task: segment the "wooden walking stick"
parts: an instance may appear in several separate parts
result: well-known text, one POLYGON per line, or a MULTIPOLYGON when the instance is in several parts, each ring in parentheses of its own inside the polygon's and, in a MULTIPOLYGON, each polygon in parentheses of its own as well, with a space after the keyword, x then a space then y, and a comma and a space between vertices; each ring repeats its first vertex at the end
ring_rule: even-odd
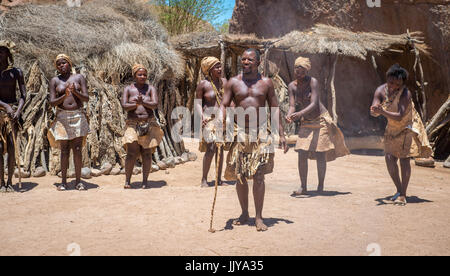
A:
POLYGON ((19 183, 19 190, 23 189, 22 188, 21 174, 21 170, 20 157, 17 146, 16 137, 14 129, 14 125, 11 119, 8 120, 9 127, 11 130, 13 137, 13 141, 15 153, 16 166, 18 167, 19 183))
POLYGON ((214 211, 216 202, 218 186, 219 178, 219 167, 222 160, 221 159, 222 144, 220 143, 216 143, 217 147, 218 155, 219 155, 216 162, 216 170, 215 189, 215 193, 212 207, 211 214, 210 227, 209 232, 211 233, 215 233, 216 230, 213 229, 213 223, 214 211))

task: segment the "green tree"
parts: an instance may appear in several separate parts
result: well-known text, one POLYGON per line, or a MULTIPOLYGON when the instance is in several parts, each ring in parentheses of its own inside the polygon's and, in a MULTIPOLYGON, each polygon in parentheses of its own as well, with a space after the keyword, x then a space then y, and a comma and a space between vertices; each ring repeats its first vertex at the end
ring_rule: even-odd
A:
POLYGON ((197 31, 203 27, 216 19, 224 9, 224 0, 153 0, 158 10, 160 21, 166 28, 171 35, 176 35, 190 32, 197 31))
POLYGON ((220 24, 216 27, 217 31, 222 34, 228 34, 229 32, 229 20, 226 20, 220 24))

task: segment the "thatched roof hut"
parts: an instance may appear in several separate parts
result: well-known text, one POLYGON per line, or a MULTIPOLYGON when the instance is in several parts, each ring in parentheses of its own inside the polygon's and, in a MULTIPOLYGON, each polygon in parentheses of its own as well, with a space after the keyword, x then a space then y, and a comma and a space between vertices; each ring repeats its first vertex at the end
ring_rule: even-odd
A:
POLYGON ((393 50, 404 50, 410 43, 411 39, 418 42, 417 47, 423 53, 428 55, 429 53, 426 45, 419 41, 423 40, 420 32, 414 32, 409 34, 396 35, 392 35, 376 32, 355 32, 345 29, 322 24, 318 24, 305 32, 294 31, 284 36, 274 43, 274 49, 284 50, 296 53, 323 54, 339 55, 358 58, 364 60, 371 54, 380 54, 386 51, 393 50))
POLYGON ((219 42, 222 41, 227 45, 227 50, 235 51, 239 54, 239 50, 243 51, 247 48, 252 48, 263 49, 266 47, 275 50, 287 51, 302 54, 325 54, 340 55, 358 58, 365 60, 369 53, 381 54, 385 51, 392 50, 397 51, 405 48, 411 41, 415 41, 418 49, 425 54, 429 54, 427 46, 420 41, 423 40, 420 32, 413 32, 409 34, 395 35, 373 32, 364 33, 362 32, 354 32, 344 29, 322 24, 319 24, 304 32, 294 31, 280 38, 263 39, 259 38, 254 35, 235 35, 231 34, 221 35, 218 33, 194 33, 182 35, 169 39, 174 48, 181 52, 186 56, 197 57, 208 55, 220 55, 220 47, 219 42))
MULTIPOLYGON (((363 60, 369 58, 376 70, 377 65, 374 56, 389 52, 407 52, 414 50, 418 61, 416 65, 420 66, 419 54, 429 55, 428 48, 422 41, 421 33, 416 32, 399 35, 392 35, 374 32, 365 33, 352 31, 327 25, 319 24, 304 32, 296 31, 292 32, 280 38, 262 39, 252 35, 222 35, 215 33, 199 33, 187 34, 170 39, 174 48, 183 53, 186 59, 191 60, 194 75, 198 74, 199 64, 198 60, 205 56, 211 55, 222 58, 222 64, 228 64, 227 72, 232 76, 238 73, 238 57, 246 48, 255 48, 263 52, 262 70, 267 75, 275 76, 277 70, 272 68, 269 58, 271 52, 290 52, 298 55, 311 54, 321 54, 334 57, 328 69, 329 75, 326 82, 323 86, 327 92, 327 99, 333 119, 337 122, 336 101, 336 95, 334 84, 336 65, 340 56, 348 57, 363 60)), ((284 89, 278 93, 283 110, 287 111, 288 103, 285 88, 286 84, 280 83, 279 87, 284 89)), ((193 98, 194 91, 192 89, 188 98, 193 98)), ((187 105, 190 106, 193 100, 189 100, 187 105)), ((283 81, 278 76, 277 82, 283 81)), ((195 83, 199 76, 193 78, 195 83)), ((293 130, 292 126, 285 129, 293 130)))
POLYGON ((131 75, 131 68, 137 61, 147 66, 152 74, 152 80, 159 80, 165 77, 180 76, 183 72, 182 61, 175 51, 171 49, 168 43, 168 34, 152 15, 147 6, 130 0, 99 0, 87 2, 78 8, 71 8, 65 5, 26 5, 17 7, 6 13, 0 21, 0 39, 9 39, 16 42, 19 54, 17 60, 20 65, 29 68, 33 62, 37 60, 47 76, 54 76, 53 60, 56 55, 62 52, 69 54, 76 65, 95 71, 103 71, 110 77, 118 72, 121 76, 131 75))
POLYGON ((25 170, 33 171, 38 166, 44 166, 55 174, 59 169, 58 152, 49 148, 46 133, 54 114, 48 103, 48 80, 55 76, 54 59, 58 53, 65 53, 72 57, 76 70, 87 77, 90 99, 86 107, 90 120, 91 133, 88 137, 88 143, 84 153, 84 166, 96 167, 106 163, 123 168, 125 152, 121 144, 125 123, 125 116, 119 100, 123 87, 131 82, 131 68, 136 63, 144 64, 149 69, 150 81, 158 90, 160 102, 158 110, 160 122, 168 121, 168 125, 164 127, 165 137, 154 157, 155 164, 160 160, 181 156, 184 152, 184 146, 173 142, 170 135, 171 120, 166 120, 175 106, 177 90, 177 81, 184 73, 184 61, 168 42, 168 36, 165 30, 152 15, 147 4, 130 0, 98 0, 86 2, 80 7, 69 7, 65 5, 37 5, 29 4, 13 8, 0 18, 0 39, 12 40, 17 46, 16 65, 27 72, 27 88, 28 94, 23 115, 25 123, 21 141, 22 162, 25 170))

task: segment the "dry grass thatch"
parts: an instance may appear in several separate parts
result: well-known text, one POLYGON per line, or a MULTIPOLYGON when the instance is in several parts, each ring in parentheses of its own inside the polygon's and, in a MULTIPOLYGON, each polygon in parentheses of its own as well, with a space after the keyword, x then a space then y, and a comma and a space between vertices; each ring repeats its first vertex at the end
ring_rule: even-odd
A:
MULTIPOLYGON (((344 29, 322 24, 319 24, 309 30, 304 32, 294 31, 286 35, 273 45, 276 48, 286 50, 291 52, 315 54, 330 54, 347 56, 359 58, 365 60, 368 52, 381 53, 397 46, 404 46, 408 44, 408 38, 407 34, 397 35, 391 35, 375 32, 362 33, 364 32, 354 32, 344 29)), ((429 54, 426 44, 417 43, 416 46, 422 53, 429 54)), ((410 34, 416 42, 422 40, 420 32, 414 32, 410 34)))
MULTIPOLYGON (((27 97, 22 116, 25 122, 23 131, 18 134, 21 157, 22 170, 34 172, 39 165, 55 175, 60 169, 59 150, 50 148, 46 136, 50 123, 56 116, 48 101, 48 80, 56 75, 53 61, 57 54, 65 53, 71 56, 78 71, 86 77, 90 96, 86 107, 91 132, 87 138, 87 145, 83 149, 83 166, 88 167, 99 167, 107 163, 118 168, 123 167, 126 153, 122 145, 121 139, 123 135, 126 117, 120 102, 120 97, 124 85, 131 83, 131 66, 136 63, 143 63, 149 70, 151 83, 157 88, 159 99, 157 116, 162 124, 164 134, 163 141, 153 156, 155 166, 161 161, 170 164, 181 164, 181 155, 186 155, 183 143, 175 143, 170 131, 173 122, 169 119, 179 93, 176 84, 184 72, 184 60, 169 46, 167 33, 151 14, 150 5, 137 0, 97 0, 86 2, 81 8, 72 8, 62 5, 34 5, 30 4, 14 8, 9 11, 0 18, 0 39, 12 40, 18 46, 15 58, 16 65, 26 71, 27 97)), ((168 166, 160 163, 159 168, 168 166)))
POLYGON ((254 35, 226 35, 222 36, 212 33, 204 33, 186 34, 175 38, 170 41, 176 49, 182 52, 187 56, 201 56, 207 52, 220 53, 219 41, 224 41, 231 50, 238 52, 250 47, 260 49, 268 47, 278 50, 290 51, 295 53, 322 54, 329 54, 340 55, 359 58, 365 60, 368 53, 375 53, 379 54, 387 50, 398 47, 402 48, 409 44, 409 39, 415 41, 415 45, 423 54, 430 55, 427 45, 422 42, 421 32, 411 32, 409 38, 407 34, 397 35, 391 35, 375 32, 354 32, 344 29, 322 24, 319 24, 311 29, 303 32, 298 31, 294 31, 280 38, 266 39, 262 39, 258 38, 254 35))
POLYGON ((132 65, 138 61, 149 67, 153 80, 159 80, 169 71, 176 76, 182 76, 184 67, 181 60, 175 52, 168 46, 168 36, 166 32, 149 11, 150 6, 129 0, 97 0, 88 2, 79 8, 72 8, 62 5, 26 5, 11 10, 0 19, 0 38, 15 41, 18 46, 19 54, 18 63, 29 67, 37 59, 48 77, 54 75, 53 60, 57 54, 64 52, 71 56, 76 65, 86 67, 93 71, 104 71, 110 76, 117 73, 123 76, 130 74, 132 65))
POLYGON ((211 56, 220 56, 220 51, 219 42, 221 38, 219 33, 215 31, 211 32, 197 32, 185 34, 180 35, 171 37, 169 41, 174 48, 179 51, 188 56, 198 57, 211 56))

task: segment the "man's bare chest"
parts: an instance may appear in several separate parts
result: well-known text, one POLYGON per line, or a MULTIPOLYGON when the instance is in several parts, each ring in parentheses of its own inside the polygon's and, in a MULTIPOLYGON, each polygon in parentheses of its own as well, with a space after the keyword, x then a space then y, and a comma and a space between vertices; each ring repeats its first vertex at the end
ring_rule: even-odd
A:
POLYGON ((239 101, 252 98, 255 99, 265 100, 267 96, 267 92, 268 90, 266 86, 262 84, 258 83, 251 86, 248 86, 242 82, 234 87, 234 97, 239 101))

